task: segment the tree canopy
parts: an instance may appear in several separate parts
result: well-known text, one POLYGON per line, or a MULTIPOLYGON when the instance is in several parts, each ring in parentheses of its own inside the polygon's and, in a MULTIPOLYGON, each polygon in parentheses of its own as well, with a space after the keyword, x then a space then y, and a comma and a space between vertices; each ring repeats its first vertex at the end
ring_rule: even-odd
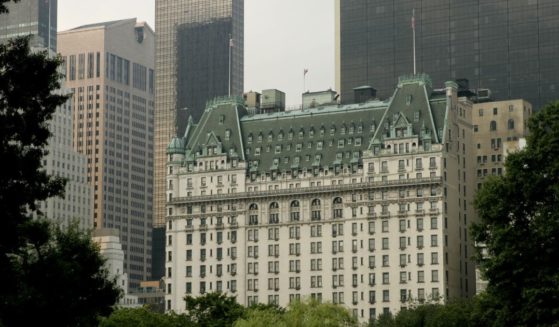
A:
POLYGON ((108 280, 108 273, 103 267, 104 261, 89 235, 78 232, 76 228, 63 231, 49 224, 41 211, 37 209, 36 202, 55 196, 64 196, 65 180, 48 175, 42 168, 41 159, 47 154, 45 148, 50 136, 48 125, 56 108, 66 101, 68 97, 59 93, 61 75, 57 72, 61 58, 48 58, 45 52, 31 52, 29 46, 29 36, 10 40, 0 46, 0 156, 4 167, 0 171, 0 208, 2 223, 0 230, 0 307, 0 326, 19 326, 34 325, 38 316, 46 324, 60 326, 97 326, 97 315, 108 315, 121 294, 114 280, 108 280), (39 219, 33 219, 34 213, 39 219))
POLYGON ((219 292, 214 292, 212 293, 208 293, 203 296, 197 297, 193 297, 189 296, 185 297, 186 309, 191 319, 197 326, 204 327, 221 327, 232 326, 235 321, 244 315, 245 311, 245 308, 237 302, 234 296, 229 296, 219 292))
POLYGON ((504 176, 490 178, 476 195, 475 203, 480 219, 471 231, 475 241, 485 247, 486 253, 479 251, 478 258, 483 272, 488 281, 486 293, 480 298, 485 322, 498 326, 550 326, 559 324, 559 147, 559 101, 547 106, 532 117, 529 122, 529 134, 526 148, 507 157, 505 165, 506 172, 504 176))
POLYGON ((274 308, 266 308, 258 307, 250 308, 244 318, 238 320, 233 327, 247 327, 268 326, 291 327, 343 327, 358 326, 358 322, 350 313, 346 308, 329 303, 320 303, 314 300, 306 301, 295 301, 290 304, 285 311, 278 310, 274 308))
POLYGON ((108 317, 102 319, 99 326, 102 327, 192 327, 197 326, 193 323, 192 323, 189 317, 185 315, 180 315, 172 313, 168 314, 163 314, 154 312, 145 307, 140 308, 123 308, 116 310, 108 317))

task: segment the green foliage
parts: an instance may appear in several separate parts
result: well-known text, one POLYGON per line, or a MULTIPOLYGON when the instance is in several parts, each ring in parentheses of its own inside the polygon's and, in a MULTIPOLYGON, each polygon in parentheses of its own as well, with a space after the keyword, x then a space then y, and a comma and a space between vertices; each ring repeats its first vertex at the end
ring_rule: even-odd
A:
POLYGON ((328 303, 320 303, 314 300, 309 300, 304 302, 296 301, 292 302, 284 312, 271 308, 257 308, 249 309, 245 318, 237 321, 234 326, 239 327, 273 326, 286 327, 324 327, 357 326, 357 320, 343 307, 328 303))
POLYGON ((75 226, 63 231, 58 228, 49 228, 49 223, 43 220, 30 223, 26 225, 26 234, 30 236, 29 246, 21 250, 17 259, 12 262, 12 266, 16 273, 18 294, 13 295, 4 307, 3 320, 7 325, 32 325, 38 315, 43 321, 54 322, 59 326, 97 326, 98 315, 107 315, 111 313, 112 307, 119 297, 120 293, 115 280, 109 280, 108 271, 100 268, 104 265, 104 260, 100 255, 96 244, 92 241, 90 236, 79 231, 75 226))
POLYGON ((549 105, 533 116, 529 123, 530 135, 527 140, 527 146, 524 150, 509 156, 505 164, 506 172, 505 176, 492 178, 486 182, 476 196, 475 205, 479 214, 480 222, 471 229, 475 241, 486 246, 487 255, 478 252, 478 257, 488 284, 486 294, 480 298, 480 320, 496 326, 551 326, 559 322, 559 243, 559 102, 549 105))
POLYGON ((253 306, 247 310, 243 318, 238 319, 233 326, 236 327, 259 327, 268 326, 281 327, 286 326, 283 319, 283 315, 285 311, 279 310, 272 308, 267 308, 260 306, 253 306))
POLYGON ((374 319, 369 322, 369 327, 393 327, 397 326, 393 315, 389 312, 390 313, 384 313, 380 315, 379 315, 377 319, 374 319))
POLYGON ((413 305, 409 308, 403 309, 395 316, 388 314, 380 315, 377 320, 374 320, 369 323, 369 327, 464 327, 485 326, 489 325, 482 323, 477 317, 478 299, 465 299, 453 301, 446 304, 431 304, 413 305))
POLYGON ((74 227, 65 232, 51 227, 34 204, 53 196, 63 196, 65 181, 49 176, 41 167, 41 160, 46 153, 44 149, 50 135, 48 123, 57 107, 65 102, 68 97, 54 93, 60 86, 59 81, 61 77, 57 70, 60 63, 60 58, 48 58, 45 53, 30 53, 28 37, 15 39, 0 45, 0 127, 0 156, 4 165, 0 171, 0 210, 2 217, 0 232, 0 278, 2 285, 0 292, 0 326, 20 326, 35 325, 37 317, 47 325, 66 326, 97 326, 97 316, 109 314, 120 293, 114 282, 107 279, 107 272, 101 268, 104 262, 89 235, 80 234, 74 227), (32 220, 33 213, 37 214, 40 219, 32 220))
POLYGON ((193 297, 189 296, 185 297, 186 306, 186 310, 193 322, 195 322, 198 327, 219 327, 232 326, 234 322, 245 314, 245 308, 241 305, 237 303, 234 296, 228 296, 222 293, 216 292, 214 293, 208 293, 203 296, 197 297, 193 297))
POLYGON ((102 319, 99 326, 102 327, 186 327, 195 326, 186 315, 178 315, 173 313, 169 314, 162 314, 151 311, 144 307, 143 308, 127 309, 119 309, 115 311, 108 317, 102 319))
POLYGON ((63 196, 64 181, 49 176, 41 168, 41 159, 46 153, 44 148, 50 135, 47 123, 58 106, 64 103, 67 97, 52 93, 60 87, 57 69, 60 63, 60 58, 47 58, 45 53, 30 53, 28 37, 9 40, 7 44, 0 45, 0 127, 0 156, 3 162, 3 167, 0 171, 0 210, 3 214, 2 229, 0 229, 0 252, 5 253, 18 248, 26 243, 25 235, 16 232, 22 226, 31 220, 31 211, 36 210, 35 203, 53 196, 63 196))

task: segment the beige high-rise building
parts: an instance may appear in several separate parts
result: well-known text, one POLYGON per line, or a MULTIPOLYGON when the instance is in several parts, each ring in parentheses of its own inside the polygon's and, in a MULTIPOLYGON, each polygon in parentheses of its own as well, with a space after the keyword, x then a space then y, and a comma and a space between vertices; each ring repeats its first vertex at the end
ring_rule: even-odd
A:
POLYGON ((457 84, 449 81, 440 89, 434 89, 427 75, 401 77, 393 97, 388 101, 371 100, 349 105, 320 105, 314 108, 261 114, 249 113, 240 98, 219 99, 209 104, 199 125, 189 121, 184 135, 173 139, 167 149, 166 266, 166 310, 185 311, 184 296, 220 291, 235 295, 241 304, 272 303, 285 306, 292 300, 310 297, 344 305, 362 322, 388 311, 394 313, 416 302, 430 301, 439 302, 473 295, 475 291, 475 266, 471 260, 473 253, 472 241, 467 234, 474 217, 472 202, 475 182, 473 149, 472 104, 467 98, 458 97, 457 84))
MULTIPOLYGON (((487 176, 499 176, 504 174, 505 170, 504 163, 508 154, 515 152, 521 149, 525 146, 525 139, 528 133, 527 123, 532 114, 532 105, 528 102, 521 99, 502 101, 477 103, 473 105, 472 112, 472 121, 474 132, 474 152, 476 159, 476 168, 477 184, 476 189, 480 188, 487 176)), ((483 277, 479 269, 476 269, 476 290, 478 293, 482 291, 486 288, 487 282, 483 277)))
POLYGON ((87 156, 88 180, 94 189, 94 227, 99 228, 113 228, 119 230, 124 252, 124 271, 128 274, 131 288, 139 286, 140 281, 148 279, 151 275, 151 249, 153 174, 154 84, 154 54, 155 36, 153 30, 145 23, 130 19, 81 26, 58 34, 59 50, 66 64, 66 86, 73 91, 74 122, 73 145, 77 151, 87 156))
POLYGON ((527 123, 532 113, 532 105, 528 102, 521 99, 504 101, 477 103, 473 105, 472 122, 474 129, 475 154, 477 162, 477 189, 481 186, 486 176, 491 175, 502 175, 504 172, 504 162, 508 152, 514 152, 519 148, 521 141, 528 135, 527 123))

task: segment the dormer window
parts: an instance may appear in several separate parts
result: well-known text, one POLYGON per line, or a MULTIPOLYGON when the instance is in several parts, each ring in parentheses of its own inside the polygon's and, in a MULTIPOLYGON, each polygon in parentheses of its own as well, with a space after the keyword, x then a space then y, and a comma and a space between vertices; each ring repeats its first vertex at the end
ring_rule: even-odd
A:
POLYGON ((304 136, 304 130, 302 129, 300 129, 299 134, 299 138, 303 138, 304 136))
POLYGON ((410 106, 409 105, 411 104, 412 100, 412 95, 407 95, 406 100, 406 105, 410 106))
POLYGON ((253 136, 254 135, 250 134, 248 136, 248 140, 247 138, 248 143, 251 143, 253 140, 253 136))
POLYGON ((262 142, 263 138, 263 136, 261 132, 258 136, 258 142, 262 142))
POLYGON ((231 131, 230 130, 226 130, 225 133, 225 140, 229 140, 231 135, 231 131))

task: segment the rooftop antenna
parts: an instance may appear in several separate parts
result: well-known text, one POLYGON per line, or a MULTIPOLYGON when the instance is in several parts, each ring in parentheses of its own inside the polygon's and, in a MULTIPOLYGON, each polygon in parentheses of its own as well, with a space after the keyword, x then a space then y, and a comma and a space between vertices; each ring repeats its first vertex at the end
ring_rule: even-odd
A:
POLYGON ((413 34, 413 74, 416 75, 416 44, 415 21, 415 7, 412 11, 411 25, 413 34))
POLYGON ((51 45, 51 4, 50 0, 46 0, 46 2, 48 6, 48 24, 47 43, 47 56, 50 57, 51 45))

